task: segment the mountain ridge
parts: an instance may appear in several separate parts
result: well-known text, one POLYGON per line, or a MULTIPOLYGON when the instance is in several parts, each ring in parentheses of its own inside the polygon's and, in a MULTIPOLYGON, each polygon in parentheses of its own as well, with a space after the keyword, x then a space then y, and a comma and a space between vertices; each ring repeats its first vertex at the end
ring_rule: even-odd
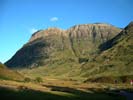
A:
MULTIPOLYGON (((110 40, 106 42, 99 46, 99 47, 101 51, 106 50, 110 48, 114 45, 117 44, 116 41, 116 40, 120 38, 124 35, 128 35, 129 32, 127 30, 132 27, 133 27, 133 22, 131 22, 127 25, 129 26, 127 26, 116 36, 110 40), (114 41, 116 42, 113 42, 114 41)), ((131 32, 130 34, 132 34, 131 32)))

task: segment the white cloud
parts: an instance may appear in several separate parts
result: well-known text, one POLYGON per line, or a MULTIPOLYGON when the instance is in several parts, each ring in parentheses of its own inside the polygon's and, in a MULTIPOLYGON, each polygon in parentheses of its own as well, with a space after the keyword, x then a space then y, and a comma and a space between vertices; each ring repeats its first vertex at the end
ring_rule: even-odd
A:
POLYGON ((54 17, 50 18, 51 23, 52 22, 55 22, 59 20, 58 17, 54 17))
POLYGON ((33 28, 29 30, 31 31, 30 32, 31 34, 37 32, 39 30, 34 28, 33 28))

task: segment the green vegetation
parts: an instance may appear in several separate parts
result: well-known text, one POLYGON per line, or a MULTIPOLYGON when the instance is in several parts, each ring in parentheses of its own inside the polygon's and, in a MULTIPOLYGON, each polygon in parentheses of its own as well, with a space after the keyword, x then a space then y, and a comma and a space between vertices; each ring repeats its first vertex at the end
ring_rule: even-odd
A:
POLYGON ((24 77, 24 82, 31 82, 32 80, 30 78, 26 77, 25 79, 24 77))
POLYGON ((36 79, 34 81, 38 83, 44 82, 42 81, 44 80, 40 77, 36 77, 36 79))
POLYGON ((113 83, 114 84, 125 83, 129 84, 130 82, 131 79, 132 81, 133 75, 127 75, 123 76, 125 75, 119 76, 114 76, 110 75, 112 76, 104 76, 98 77, 100 76, 89 78, 83 82, 90 82, 103 83, 113 83))

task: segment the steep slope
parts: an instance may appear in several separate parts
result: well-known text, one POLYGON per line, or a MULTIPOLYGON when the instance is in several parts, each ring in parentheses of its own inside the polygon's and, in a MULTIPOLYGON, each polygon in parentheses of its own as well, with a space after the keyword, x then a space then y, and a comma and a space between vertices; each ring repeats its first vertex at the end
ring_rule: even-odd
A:
POLYGON ((24 77, 18 73, 18 72, 7 69, 5 65, 4 67, 4 65, 0 63, 0 79, 6 79, 7 81, 7 79, 11 80, 15 80, 20 81, 24 80, 24 77))
POLYGON ((86 60, 83 58, 90 58, 87 60, 90 60, 92 56, 94 56, 97 52, 98 54, 98 46, 103 43, 107 41, 113 37, 122 30, 120 29, 115 27, 109 24, 99 23, 95 23, 97 24, 91 24, 77 25, 69 29, 68 28, 69 37, 71 42, 71 46, 74 53, 79 59, 82 63, 82 60, 86 60))
MULTIPOLYGON (((64 69, 68 66, 77 66, 84 61, 87 61, 98 52, 98 46, 106 41, 110 39, 116 35, 122 30, 120 29, 108 24, 96 23, 98 24, 89 24, 77 25, 67 30, 63 30, 56 28, 50 28, 45 30, 41 30, 33 34, 31 38, 28 43, 23 46, 10 60, 5 63, 8 67, 24 68, 25 67, 32 68, 38 66, 53 66, 56 70, 57 71, 56 67, 58 66, 62 66, 62 67, 58 69, 64 69)), ((68 72, 68 71, 69 70, 65 71, 68 72)))
POLYGON ((62 60, 61 58, 61 54, 63 58, 68 57, 69 59, 69 55, 72 55, 71 49, 69 45, 69 40, 67 36, 64 34, 66 34, 65 31, 55 28, 48 28, 50 29, 40 31, 32 35, 32 36, 28 43, 23 46, 7 63, 6 61, 6 65, 10 67, 28 67, 32 68, 33 67, 44 65, 48 63, 56 62, 58 59, 59 54, 60 56, 60 60, 62 60), (64 55, 64 53, 66 54, 68 55, 64 55))
MULTIPOLYGON (((130 22, 128 26, 126 27, 124 27, 126 28, 122 30, 122 32, 112 39, 104 43, 99 46, 100 50, 103 51, 108 49, 112 47, 117 44, 124 39, 129 37, 129 40, 131 40, 132 36, 133 32, 132 34, 133 28, 132 29, 133 25, 132 27, 133 23, 133 22, 130 22)), ((128 44, 128 41, 127 42, 128 44)))
POLYGON ((124 76, 129 77, 127 76, 133 77, 133 44, 133 22, 131 22, 128 26, 123 29, 117 36, 110 40, 106 42, 99 46, 100 50, 102 51, 100 55, 95 58, 95 61, 89 62, 84 65, 81 70, 82 76, 87 77, 91 76, 90 77, 90 78, 95 77, 105 77, 105 76, 109 78, 110 77, 115 77, 116 80, 116 77, 120 77, 124 76))

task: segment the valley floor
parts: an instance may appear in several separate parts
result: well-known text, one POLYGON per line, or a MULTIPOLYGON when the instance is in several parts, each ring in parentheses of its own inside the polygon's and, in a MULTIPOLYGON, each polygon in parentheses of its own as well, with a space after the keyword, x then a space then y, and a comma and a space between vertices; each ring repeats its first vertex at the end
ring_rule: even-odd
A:
POLYGON ((129 91, 133 90, 133 87, 128 84, 110 84, 92 83, 83 83, 75 81, 61 80, 59 79, 45 78, 43 82, 39 83, 33 82, 20 82, 5 80, 0 80, 0 97, 4 100, 12 99, 15 100, 53 100, 57 99, 58 100, 96 100, 126 100, 126 96, 124 96, 123 91, 129 91))

